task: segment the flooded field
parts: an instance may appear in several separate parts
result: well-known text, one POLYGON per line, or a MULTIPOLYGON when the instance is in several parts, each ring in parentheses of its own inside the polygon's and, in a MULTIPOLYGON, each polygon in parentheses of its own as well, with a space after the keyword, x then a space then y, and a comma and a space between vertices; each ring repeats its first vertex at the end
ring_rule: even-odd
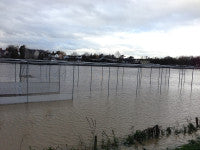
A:
MULTIPOLYGON (((105 67, 85 66, 61 66, 60 81, 60 93, 69 93, 68 98, 62 97, 62 101, 41 102, 20 104, 4 105, 0 105, 0 149, 11 150, 17 149, 26 150, 31 146, 41 149, 50 145, 63 145, 67 144, 73 146, 78 146, 81 140, 89 145, 92 137, 90 124, 87 119, 92 120, 96 122, 96 132, 99 142, 102 136, 102 131, 104 131, 109 135, 114 130, 117 137, 124 137, 133 131, 133 129, 144 129, 153 126, 157 124, 163 127, 174 126, 181 126, 189 121, 194 121, 194 117, 200 117, 200 102, 199 98, 200 94, 200 71, 191 69, 148 68, 105 67)), ((150 149, 166 149, 166 147, 176 146, 187 141, 191 137, 178 137, 171 137, 157 141, 150 142, 150 149)), ((42 99, 43 95, 37 96, 42 99)), ((0 96, 0 100, 4 98, 0 96)))

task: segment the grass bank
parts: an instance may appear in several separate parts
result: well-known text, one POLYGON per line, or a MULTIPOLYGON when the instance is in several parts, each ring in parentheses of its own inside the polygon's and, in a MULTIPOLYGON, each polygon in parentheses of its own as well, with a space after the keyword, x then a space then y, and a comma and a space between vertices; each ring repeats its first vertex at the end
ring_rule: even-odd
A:
MULTIPOLYGON (((116 136, 114 131, 112 129, 112 134, 110 135, 103 131, 101 140, 97 142, 96 125, 96 121, 87 118, 91 132, 92 137, 91 140, 91 145, 88 145, 83 142, 81 142, 81 146, 78 147, 80 148, 75 148, 66 146, 65 148, 62 148, 58 146, 54 146, 54 147, 51 146, 47 148, 43 148, 43 150, 120 150, 122 146, 123 147, 132 147, 136 146, 136 147, 140 146, 144 147, 145 143, 153 139, 160 139, 164 137, 181 135, 186 135, 186 134, 190 135, 197 132, 200 128, 199 121, 197 117, 195 119, 196 124, 189 122, 188 124, 178 128, 176 127, 170 127, 162 128, 161 126, 157 125, 147 128, 143 130, 139 130, 133 131, 128 135, 124 137, 118 137, 116 136)), ((188 144, 183 145, 176 148, 173 150, 200 150, 200 137, 195 140, 190 140, 188 144)), ((38 150, 36 147, 36 149, 30 146, 28 150, 38 150)))
POLYGON ((188 144, 185 144, 174 149, 177 150, 200 150, 200 137, 199 137, 195 140, 190 140, 188 144))

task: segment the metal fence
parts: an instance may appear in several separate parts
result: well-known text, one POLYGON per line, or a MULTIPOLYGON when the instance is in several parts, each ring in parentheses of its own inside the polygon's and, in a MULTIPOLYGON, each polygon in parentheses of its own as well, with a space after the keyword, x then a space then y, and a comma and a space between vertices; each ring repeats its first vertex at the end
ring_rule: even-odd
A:
POLYGON ((9 60, 1 60, 0 65, 0 104, 18 103, 27 102, 41 101, 58 100, 72 99, 73 87, 73 80, 70 78, 73 78, 73 66, 67 66, 62 64, 43 61, 27 61, 17 60, 13 61, 9 60))
POLYGON ((170 70, 170 67, 164 67, 160 68, 154 67, 141 68, 144 66, 133 66, 120 64, 96 63, 79 63, 61 62, 63 61, 56 62, 46 61, 4 60, 0 59, 0 104, 7 104, 18 103, 33 102, 46 101, 63 100, 74 99, 74 96, 81 95, 81 98, 89 96, 93 94, 102 94, 102 96, 109 96, 114 93, 114 94, 119 93, 135 94, 137 96, 144 87, 150 88, 153 90, 158 90, 154 93, 160 93, 171 86, 171 89, 180 89, 181 92, 183 88, 189 88, 191 89, 198 88, 199 78, 200 71, 189 68, 187 69, 181 68, 170 70))

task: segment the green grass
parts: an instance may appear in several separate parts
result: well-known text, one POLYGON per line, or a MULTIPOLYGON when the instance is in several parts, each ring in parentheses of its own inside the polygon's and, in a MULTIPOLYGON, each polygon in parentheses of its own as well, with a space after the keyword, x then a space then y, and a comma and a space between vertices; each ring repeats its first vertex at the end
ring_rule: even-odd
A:
POLYGON ((177 150, 200 150, 200 137, 199 137, 195 140, 190 140, 189 143, 176 148, 174 149, 177 150))

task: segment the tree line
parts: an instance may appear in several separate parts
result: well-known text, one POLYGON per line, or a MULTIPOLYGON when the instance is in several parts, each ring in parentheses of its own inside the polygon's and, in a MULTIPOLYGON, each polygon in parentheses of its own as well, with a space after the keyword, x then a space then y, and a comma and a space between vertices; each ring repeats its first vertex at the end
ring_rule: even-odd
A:
POLYGON ((161 58, 153 58, 147 57, 139 59, 135 59, 133 56, 125 57, 126 56, 120 54, 118 51, 114 54, 107 54, 109 55, 101 54, 97 54, 85 53, 81 55, 78 55, 78 53, 74 52, 69 55, 68 55, 63 51, 52 51, 36 49, 30 49, 28 48, 24 45, 20 46, 20 47, 12 45, 8 45, 5 50, 2 50, 2 48, 0 48, 1 55, 0 56, 3 58, 24 59, 38 59, 42 60, 45 59, 47 60, 58 59, 70 61, 74 61, 95 62, 99 62, 120 63, 125 63, 140 64, 146 61, 146 63, 154 64, 167 65, 179 65, 192 66, 196 66, 200 67, 200 56, 194 56, 196 57, 190 56, 171 57, 169 56, 161 58))

